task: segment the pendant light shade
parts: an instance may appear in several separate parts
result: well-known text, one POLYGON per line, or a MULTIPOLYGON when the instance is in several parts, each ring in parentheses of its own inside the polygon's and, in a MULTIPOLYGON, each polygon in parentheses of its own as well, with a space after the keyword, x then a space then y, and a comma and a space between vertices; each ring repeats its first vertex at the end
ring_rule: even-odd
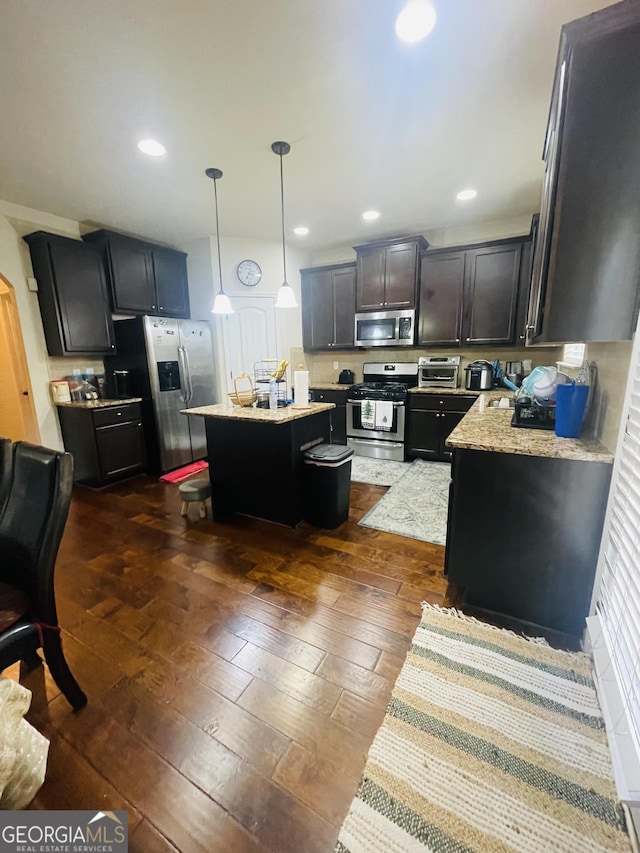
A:
POLYGON ((290 150, 290 146, 287 142, 281 141, 276 141, 271 146, 272 150, 280 159, 281 213, 282 237, 283 263, 283 282, 278 291, 275 306, 277 308, 294 308, 298 307, 294 291, 287 282, 286 263, 285 235, 284 204, 283 164, 282 159, 284 155, 288 154, 290 150))
POLYGON ((223 174, 221 170, 216 168, 207 168, 205 174, 214 181, 214 189, 216 220, 216 231, 219 277, 219 291, 215 297, 213 306, 212 313, 218 315, 235 313, 228 297, 224 291, 222 281, 222 274, 221 257, 219 225, 217 189, 217 180, 221 179, 223 174))

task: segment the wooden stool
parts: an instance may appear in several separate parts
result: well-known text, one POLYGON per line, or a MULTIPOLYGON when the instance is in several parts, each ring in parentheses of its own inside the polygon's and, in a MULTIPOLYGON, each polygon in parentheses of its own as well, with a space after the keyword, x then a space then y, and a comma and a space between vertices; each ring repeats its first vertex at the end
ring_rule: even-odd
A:
POLYGON ((207 518, 206 500, 211 496, 211 485, 209 480, 201 479, 195 479, 179 484, 179 492, 182 500, 181 509, 181 516, 187 515, 189 502, 199 502, 199 512, 200 518, 207 518))

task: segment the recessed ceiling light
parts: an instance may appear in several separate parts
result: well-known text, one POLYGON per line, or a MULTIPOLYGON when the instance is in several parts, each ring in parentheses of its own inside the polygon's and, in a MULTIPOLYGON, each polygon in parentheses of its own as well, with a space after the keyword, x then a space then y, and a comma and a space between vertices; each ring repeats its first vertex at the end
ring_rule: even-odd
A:
POLYGON ((150 156, 158 157, 164 155, 166 152, 166 148, 158 141, 151 139, 146 139, 139 142, 137 147, 142 152, 150 156))
POLYGON ((415 43, 429 35, 435 26, 436 18, 436 12, 432 4, 426 0, 411 0, 398 15, 395 26, 397 36, 402 40, 409 43, 415 43))
POLYGON ((457 199, 462 201, 471 200, 477 196, 477 191, 472 189, 467 189, 459 192, 456 196, 457 199))
POLYGON ((293 229, 294 233, 299 236, 305 236, 309 234, 309 228, 305 226, 298 226, 293 229))
POLYGON ((362 214, 362 218, 367 221, 372 221, 378 219, 380 215, 379 211, 371 210, 367 210, 362 214))

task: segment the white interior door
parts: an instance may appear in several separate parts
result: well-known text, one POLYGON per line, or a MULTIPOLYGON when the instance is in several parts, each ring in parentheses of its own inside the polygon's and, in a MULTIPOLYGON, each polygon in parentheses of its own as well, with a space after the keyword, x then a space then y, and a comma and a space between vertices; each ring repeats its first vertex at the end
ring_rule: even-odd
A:
POLYGON ((254 379, 254 364, 264 358, 278 358, 278 335, 275 306, 275 296, 262 296, 242 297, 234 295, 232 299, 235 313, 222 317, 223 336, 226 367, 226 383, 229 391, 233 391, 233 377, 245 372, 254 379))

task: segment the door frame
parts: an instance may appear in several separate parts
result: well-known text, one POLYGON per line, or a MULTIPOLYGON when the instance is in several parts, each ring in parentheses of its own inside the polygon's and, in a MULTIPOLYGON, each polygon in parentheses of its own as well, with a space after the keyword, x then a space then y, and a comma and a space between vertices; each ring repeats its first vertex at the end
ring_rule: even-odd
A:
POLYGON ((9 383, 5 382, 1 392, 12 396, 11 404, 19 413, 18 419, 21 423, 17 428, 20 432, 6 436, 14 440, 25 440, 35 444, 40 444, 41 440, 39 427, 35 408, 22 331, 14 288, 6 278, 0 274, 0 339, 0 350, 5 340, 8 353, 3 353, 3 359, 8 356, 9 372, 15 381, 9 383))

